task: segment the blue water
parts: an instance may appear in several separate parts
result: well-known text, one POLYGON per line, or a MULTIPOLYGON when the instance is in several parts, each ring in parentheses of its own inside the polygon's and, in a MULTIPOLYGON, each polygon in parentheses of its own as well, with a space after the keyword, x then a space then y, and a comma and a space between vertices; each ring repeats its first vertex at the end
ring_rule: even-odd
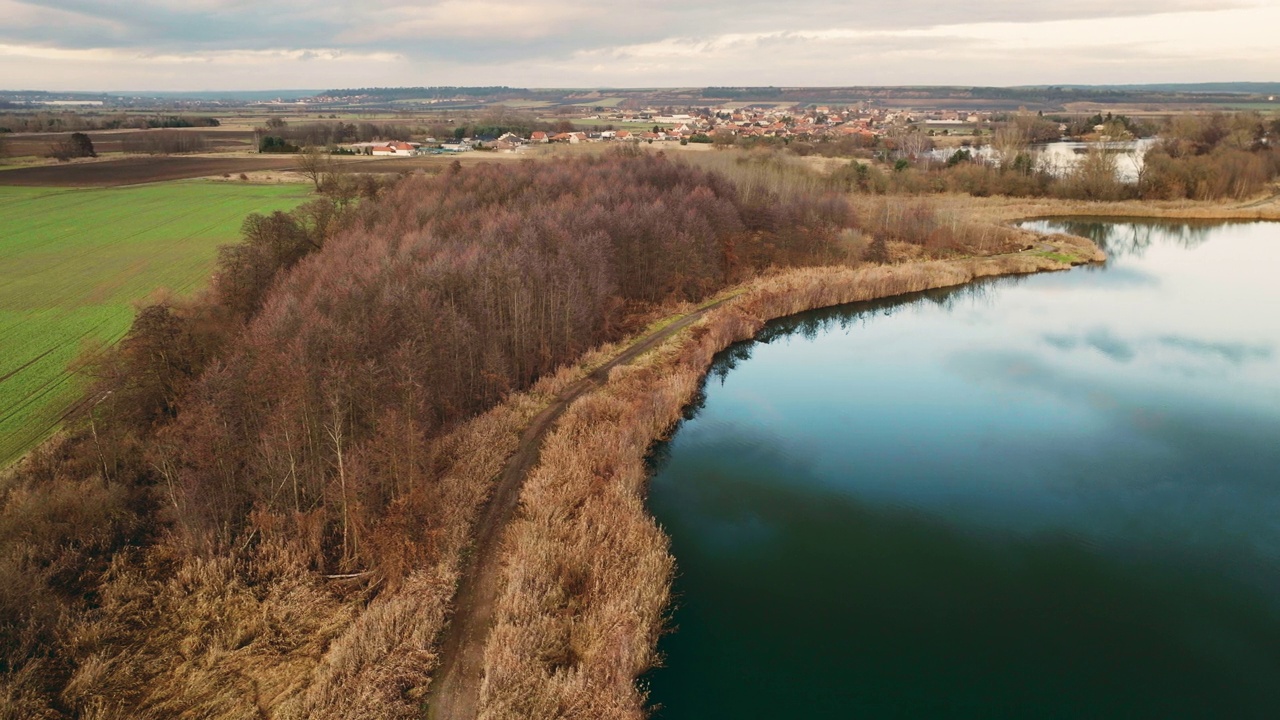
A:
POLYGON ((1107 266, 986 283, 970 288, 817 312, 773 323, 758 338, 721 354, 689 419, 656 454, 649 506, 672 539, 678 566, 673 631, 661 644, 667 663, 648 677, 658 718, 827 717, 1065 718, 1280 718, 1280 285, 1280 224, 1199 225, 1040 221, 1036 229, 1091 235, 1110 252, 1107 266))

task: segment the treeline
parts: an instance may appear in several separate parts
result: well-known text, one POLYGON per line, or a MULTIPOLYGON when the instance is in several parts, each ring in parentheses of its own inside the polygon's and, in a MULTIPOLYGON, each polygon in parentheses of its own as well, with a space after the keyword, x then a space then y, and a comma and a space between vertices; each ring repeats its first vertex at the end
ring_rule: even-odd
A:
POLYGON ((259 130, 260 138, 273 138, 270 143, 259 142, 265 152, 295 152, 298 147, 331 147, 348 143, 432 138, 437 141, 459 140, 468 137, 498 137, 509 132, 525 137, 538 130, 549 132, 572 132, 577 128, 569 121, 541 121, 527 114, 498 109, 479 118, 456 124, 434 123, 429 126, 408 125, 400 123, 381 123, 363 122, 357 123, 331 122, 289 123, 280 118, 274 118, 259 130))
POLYGON ((456 97, 470 97, 487 98, 520 93, 529 91, 505 86, 433 86, 431 87, 412 87, 388 88, 382 87, 326 90, 321 96, 328 97, 364 97, 384 101, 424 99, 448 99, 456 97))
POLYGON ((184 128, 217 127, 221 124, 217 118, 205 116, 167 115, 103 115, 68 112, 55 113, 38 112, 34 113, 14 113, 0 114, 0 132, 26 132, 33 133, 133 129, 184 128))
POLYGON ((1186 198, 1200 200, 1223 198, 1243 199, 1258 193, 1280 175, 1280 119, 1265 120, 1254 112, 1233 115, 1183 116, 1171 119, 1159 142, 1146 153, 1144 167, 1137 184, 1137 195, 1142 198, 1163 199, 1186 198))
POLYGON ((363 122, 355 123, 333 122, 289 123, 279 118, 275 118, 259 131, 262 136, 276 138, 293 147, 328 147, 346 143, 392 140, 407 140, 424 132, 423 128, 396 123, 381 123, 363 122))
POLYGON ((208 140, 203 134, 173 130, 162 130, 149 133, 124 135, 121 139, 122 152, 140 154, 174 154, 202 152, 208 149, 208 140))
MULTIPOLYGON (((1097 143, 1082 154, 1072 166, 1064 168, 1045 166, 1032 149, 1032 136, 1023 126, 1013 122, 996 131, 985 155, 974 148, 960 148, 941 161, 925 153, 895 152, 897 159, 889 170, 875 164, 853 162, 831 175, 835 185, 854 192, 923 194, 937 192, 956 192, 979 196, 1052 197, 1083 200, 1193 200, 1244 199, 1260 193, 1280 176, 1280 120, 1267 120, 1253 113, 1177 116, 1165 122, 1152 146, 1141 152, 1120 144, 1097 143), (1121 178, 1120 163, 1122 156, 1137 169, 1135 178, 1121 178)), ((1123 127, 1114 117, 1107 122, 1123 127)))
POLYGON ((196 302, 166 301, 144 308, 118 348, 85 362, 93 381, 68 436, 39 449, 0 486, 0 692, 12 717, 66 717, 97 713, 155 718, 251 702, 191 679, 259 671, 228 656, 314 661, 313 641, 288 628, 262 629, 258 605, 284 617, 304 610, 272 606, 277 590, 333 609, 317 573, 358 579, 356 601, 396 587, 406 573, 453 561, 467 516, 455 503, 457 483, 487 483, 486 477, 443 477, 452 466, 435 442, 457 426, 602 341, 621 336, 646 309, 671 300, 696 300, 768 266, 840 261, 852 211, 839 198, 743 192, 722 176, 654 156, 612 156, 551 165, 453 167, 440 177, 411 176, 355 205, 323 198, 296 211, 248 218, 242 243, 221 250, 212 288, 196 302), (181 653, 167 652, 151 632, 196 633, 181 653))

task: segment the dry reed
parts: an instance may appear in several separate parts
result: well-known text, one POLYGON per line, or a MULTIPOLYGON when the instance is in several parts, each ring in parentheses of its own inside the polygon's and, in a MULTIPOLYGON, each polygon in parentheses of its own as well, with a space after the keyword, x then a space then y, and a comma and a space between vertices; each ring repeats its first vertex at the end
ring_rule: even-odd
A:
MULTIPOLYGON (((85 718, 253 717, 300 718, 408 718, 421 716, 421 699, 438 660, 434 647, 445 624, 475 520, 526 424, 562 391, 617 351, 606 345, 504 402, 433 444, 432 452, 443 459, 437 479, 436 512, 448 515, 432 538, 406 536, 404 543, 432 545, 436 561, 413 569, 395 584, 378 585, 380 578, 322 578, 311 569, 311 548, 279 538, 296 533, 275 532, 277 524, 306 523, 306 519, 258 515, 256 544, 235 554, 208 559, 194 556, 169 539, 148 550, 144 558, 118 557, 104 586, 99 610, 75 626, 68 643, 78 662, 61 700, 85 718)), ((61 716, 43 711, 38 693, 28 691, 20 678, 11 678, 0 691, 20 717, 61 716)))

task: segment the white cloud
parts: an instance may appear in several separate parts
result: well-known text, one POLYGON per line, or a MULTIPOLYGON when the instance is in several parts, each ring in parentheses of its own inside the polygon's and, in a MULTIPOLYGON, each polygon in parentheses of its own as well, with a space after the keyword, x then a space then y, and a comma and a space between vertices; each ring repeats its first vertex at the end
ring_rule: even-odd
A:
POLYGON ((260 88, 408 84, 501 84, 545 87, 587 85, 639 86, 676 85, 1026 84, 1280 79, 1280 55, 1273 36, 1280 25, 1280 0, 1246 0, 1229 4, 1198 0, 1079 0, 1069 3, 1029 3, 1022 0, 904 0, 897 3, 751 0, 652 0, 646 3, 601 0, 588 4, 525 3, 514 0, 275 0, 141 0, 124 6, 92 0, 0 0, 0 77, 23 77, 22 86, 56 89, 101 89, 153 82, 156 89, 260 88), (219 69, 196 75, 170 71, 196 66, 219 69))
POLYGON ((598 8, 565 5, 456 0, 446 0, 434 5, 392 8, 370 15, 343 31, 339 38, 356 43, 367 43, 390 39, 467 38, 474 39, 511 38, 537 38, 553 36, 574 25, 598 21, 602 10, 598 8))

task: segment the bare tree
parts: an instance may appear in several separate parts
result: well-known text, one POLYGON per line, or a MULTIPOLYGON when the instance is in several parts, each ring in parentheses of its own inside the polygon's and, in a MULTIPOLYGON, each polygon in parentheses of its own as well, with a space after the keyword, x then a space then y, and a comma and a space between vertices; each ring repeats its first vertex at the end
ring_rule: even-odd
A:
POLYGON ((1017 162, 1019 157, 1026 154, 1029 146, 1029 138, 1026 130, 1016 123, 1011 123, 998 128, 993 135, 992 144, 992 149, 1002 171, 1012 169, 1017 162))
POLYGON ((932 142, 928 136, 911 126, 902 126, 895 129, 892 135, 896 148, 896 155, 903 159, 918 159, 932 147, 932 142))
POLYGON ((305 177, 312 181, 315 187, 316 191, 320 191, 332 171, 334 163, 330 155, 321 148, 315 146, 311 146, 298 153, 298 171, 305 177))

